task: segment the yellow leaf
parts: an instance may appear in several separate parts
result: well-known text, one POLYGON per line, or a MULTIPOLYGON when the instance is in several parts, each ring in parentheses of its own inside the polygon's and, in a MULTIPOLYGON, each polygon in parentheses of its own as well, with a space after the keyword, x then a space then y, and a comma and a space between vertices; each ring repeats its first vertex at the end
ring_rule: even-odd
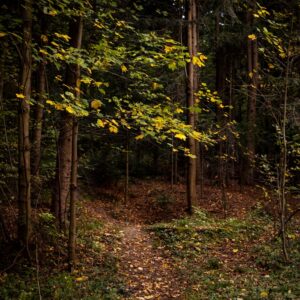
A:
POLYGON ((64 58, 62 54, 60 53, 55 53, 54 56, 59 59, 62 60, 64 60, 64 58))
POLYGON ((86 276, 80 276, 82 277, 78 277, 74 280, 76 280, 76 282, 82 282, 88 280, 88 277, 86 276))
POLYGON ((268 66, 269 69, 274 69, 275 67, 273 64, 269 63, 268 66))
POLYGON ((8 33, 2 32, 0 32, 0 38, 6 36, 7 34, 8 33))
POLYGON ((17 92, 16 97, 20 99, 24 99, 25 97, 26 96, 20 93, 18 94, 17 92))
POLYGON ((155 91, 159 86, 159 84, 155 82, 152 83, 152 87, 155 91))
POLYGON ((51 44, 56 47, 59 47, 59 44, 55 43, 57 42, 51 41, 51 44))
POLYGON ((283 52, 282 52, 278 55, 282 58, 286 58, 286 54, 283 52))
POLYGON ((100 29, 102 29, 106 27, 101 23, 98 21, 97 20, 94 24, 94 26, 100 29))
POLYGON ((191 135, 194 139, 199 140, 200 140, 201 136, 201 133, 196 131, 193 131, 191 135))
POLYGON ((154 126, 159 130, 163 128, 164 126, 164 119, 161 117, 156 117, 154 120, 154 126))
POLYGON ((128 71, 127 67, 125 65, 121 65, 121 71, 124 73, 128 71))
POLYGON ((144 134, 141 134, 135 137, 136 140, 140 140, 144 138, 144 134))
POLYGON ((233 249, 233 253, 236 253, 240 250, 237 249, 233 249))
POLYGON ((205 66, 204 62, 207 58, 204 54, 200 53, 199 56, 195 56, 192 58, 192 62, 193 64, 199 66, 197 67, 201 67, 205 66))
POLYGON ((114 119, 113 120, 112 118, 111 123, 117 126, 119 125, 117 121, 114 119))
POLYGON ((172 71, 174 71, 175 70, 177 66, 176 67, 176 62, 172 61, 174 62, 172 62, 168 64, 168 68, 172 71))
POLYGON ((49 42, 48 41, 48 37, 46 35, 42 34, 41 37, 41 41, 45 43, 49 42))
POLYGON ((96 99, 91 102, 91 107, 94 109, 98 109, 102 106, 102 102, 100 100, 96 100, 96 99))
POLYGON ((82 79, 81 77, 81 82, 86 84, 90 84, 92 80, 91 78, 87 77, 83 77, 82 79))
POLYGON ((196 66, 201 67, 205 66, 204 62, 200 60, 200 58, 196 56, 195 55, 192 59, 193 66, 194 65, 198 65, 196 66))
POLYGON ((116 126, 112 125, 109 126, 109 131, 112 133, 118 133, 118 128, 116 126))
POLYGON ((186 140, 186 136, 185 135, 181 133, 177 133, 175 136, 175 138, 177 138, 181 140, 185 140, 184 141, 186 140))
POLYGON ((58 103, 54 104, 54 106, 56 110, 60 110, 60 111, 64 109, 64 106, 62 105, 63 104, 58 103))
POLYGON ((249 74, 248 74, 251 79, 253 78, 253 72, 249 72, 249 74))
POLYGON ((205 55, 201 53, 199 57, 200 60, 202 61, 207 60, 207 56, 205 56, 205 55))
POLYGON ((125 119, 122 119, 120 120, 122 125, 129 129, 132 128, 130 126, 125 119))
POLYGON ((183 113, 184 112, 183 109, 179 108, 176 108, 175 113, 183 113))
POLYGON ((165 53, 169 53, 173 51, 174 47, 166 45, 165 45, 164 49, 165 53))
POLYGON ((54 34, 55 36, 59 38, 63 39, 68 42, 71 38, 71 37, 65 34, 55 33, 54 34))
POLYGON ((260 296, 262 298, 267 298, 268 296, 268 292, 266 291, 261 291, 260 296))
POLYGON ((103 82, 94 82, 95 86, 98 87, 102 86, 103 84, 103 82))
POLYGON ((55 105, 55 102, 49 99, 45 101, 47 102, 46 103, 50 105, 55 105))
POLYGON ((100 119, 97 120, 97 125, 102 128, 105 126, 105 123, 100 119))
POLYGON ((53 16, 57 15, 57 11, 56 10, 52 10, 47 13, 52 16, 53 16))
POLYGON ((74 107, 68 106, 66 107, 66 111, 70 113, 71 114, 75 114, 75 110, 72 108, 74 107))
POLYGON ((125 26, 126 22, 125 24, 125 21, 119 21, 121 20, 117 21, 116 25, 119 27, 121 27, 125 26))
POLYGON ((44 49, 41 49, 40 48, 39 53, 46 55, 50 54, 44 49))
POLYGON ((288 234, 288 238, 293 239, 291 240, 295 240, 296 239, 296 235, 294 234, 288 234))
POLYGON ((255 34, 250 34, 249 36, 248 34, 248 39, 252 40, 256 40, 257 38, 255 34))

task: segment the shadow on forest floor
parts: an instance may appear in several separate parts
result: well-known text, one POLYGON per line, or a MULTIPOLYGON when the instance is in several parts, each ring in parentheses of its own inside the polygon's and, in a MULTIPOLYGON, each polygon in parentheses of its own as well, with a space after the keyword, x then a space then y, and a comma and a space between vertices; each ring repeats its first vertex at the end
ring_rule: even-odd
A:
POLYGON ((144 180, 133 183, 130 187, 128 201, 124 204, 124 195, 122 186, 104 187, 93 188, 91 193, 81 193, 78 211, 78 230, 77 235, 78 263, 75 272, 67 273, 65 252, 67 237, 56 232, 48 212, 38 212, 36 223, 39 229, 38 250, 38 268, 35 260, 31 265, 21 260, 14 267, 0 275, 0 299, 39 299, 41 294, 42 299, 186 299, 300 299, 299 279, 300 275, 299 219, 295 219, 290 227, 289 240, 292 262, 286 265, 282 260, 280 242, 277 238, 272 215, 272 205, 264 200, 260 192, 253 188, 246 188, 241 192, 233 187, 226 191, 227 205, 226 218, 224 212, 221 194, 217 187, 205 187, 203 199, 200 199, 193 216, 188 216, 185 211, 185 185, 176 185, 171 189, 170 185, 158 180, 144 180))

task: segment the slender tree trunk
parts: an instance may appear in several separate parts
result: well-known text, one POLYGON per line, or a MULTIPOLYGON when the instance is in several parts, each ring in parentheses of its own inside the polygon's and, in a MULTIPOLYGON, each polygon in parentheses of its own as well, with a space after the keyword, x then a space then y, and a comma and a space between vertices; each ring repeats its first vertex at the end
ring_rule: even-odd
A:
POLYGON ((33 138, 32 159, 33 157, 32 166, 32 176, 39 176, 41 156, 41 152, 42 130, 42 126, 44 110, 45 88, 46 86, 45 81, 46 83, 45 76, 46 76, 45 71, 45 66, 44 62, 41 62, 39 66, 38 75, 39 84, 38 85, 38 97, 37 104, 35 112, 35 126, 33 134, 33 138))
POLYGON ((54 199, 55 203, 53 204, 54 210, 56 216, 58 227, 62 230, 66 230, 66 221, 67 201, 69 196, 70 184, 71 173, 72 157, 72 141, 73 121, 73 117, 69 114, 67 112, 63 112, 61 115, 60 129, 58 141, 57 165, 56 169, 55 186, 55 195, 54 199))
MULTIPOLYGON (((196 55, 195 50, 195 46, 197 43, 197 36, 195 36, 196 28, 195 30, 196 22, 196 0, 189 0, 188 5, 188 48, 191 59, 191 61, 188 65, 188 93, 187 97, 188 117, 188 124, 195 130, 195 122, 196 120, 195 113, 192 108, 194 107, 195 101, 194 97, 195 87, 195 67, 192 62, 192 57, 196 55)), ((196 202, 196 170, 197 166, 196 159, 188 156, 187 175, 187 210, 191 215, 193 211, 193 206, 196 202)), ((188 139, 188 147, 191 155, 196 156, 196 140, 190 137, 188 139)))
MULTIPOLYGON (((78 147, 77 143, 78 139, 78 121, 76 117, 73 117, 72 138, 72 163, 71 172, 70 195, 70 218, 69 235, 68 252, 69 266, 71 271, 74 269, 76 260, 76 205, 78 194, 77 190, 78 160, 78 147)), ((75 21, 70 24, 71 32, 72 46, 76 48, 81 48, 82 41, 83 27, 83 22, 82 17, 77 17, 75 21)), ((73 81, 69 82, 73 88, 76 96, 76 100, 79 101, 80 97, 80 69, 79 65, 73 65, 68 67, 71 69, 68 71, 72 72, 73 81)))
POLYGON ((126 203, 128 202, 129 184, 129 133, 127 128, 126 135, 126 142, 125 159, 125 178, 124 195, 124 202, 126 203))
MULTIPOLYGON (((220 44, 219 38, 220 32, 220 24, 219 15, 217 15, 216 20, 216 26, 215 30, 216 34, 215 38, 216 50, 216 90, 226 106, 228 103, 226 95, 227 95, 226 84, 227 67, 228 51, 226 47, 220 44)), ((226 141, 221 139, 219 143, 219 147, 218 170, 218 184, 221 190, 221 194, 222 204, 224 212, 226 218, 227 208, 226 185, 227 172, 226 163, 226 141)), ((221 128, 224 128, 222 135, 227 135, 226 126, 226 120, 224 120, 223 110, 218 109, 217 114, 217 119, 220 124, 221 128)))
MULTIPOLYGON (((43 53, 39 55, 41 60, 38 69, 38 83, 37 94, 38 92, 37 102, 35 110, 35 121, 33 134, 32 153, 32 176, 37 177, 39 176, 41 157, 41 152, 42 130, 42 126, 44 110, 44 104, 46 92, 46 61, 45 56, 43 53)), ((42 33, 45 34, 45 29, 46 25, 44 20, 42 20, 42 33)), ((46 44, 46 40, 41 37, 40 45, 42 46, 46 44)))
MULTIPOLYGON (((57 159, 55 196, 53 205, 55 213, 60 229, 64 231, 66 230, 67 206, 68 199, 70 195, 71 170, 72 166, 72 158, 73 116, 66 112, 62 113, 58 143, 58 152, 57 159)), ((75 48, 81 48, 82 30, 82 21, 77 20, 70 22, 70 29, 71 45, 75 48)), ((80 73, 79 66, 73 65, 69 65, 67 68, 65 83, 73 93, 76 94, 76 86, 80 73)))
MULTIPOLYGON (((200 147, 201 149, 201 144, 197 141, 195 141, 196 145, 195 147, 195 151, 197 156, 196 163, 196 185, 200 185, 200 191, 203 187, 203 176, 201 168, 202 164, 202 162, 203 156, 202 158, 200 147)), ((198 38, 199 34, 197 23, 199 11, 197 7, 197 6, 196 2, 193 8, 194 10, 195 25, 194 23, 193 28, 193 51, 194 55, 197 55, 199 48, 198 38)), ((195 70, 193 86, 194 90, 194 92, 197 92, 199 87, 199 73, 195 70)), ((195 128, 198 129, 199 118, 199 114, 195 112, 195 128)), ((202 192, 200 192, 200 197, 201 199, 202 195, 202 192)), ((195 104, 195 99, 194 102, 195 104)))
POLYGON ((285 86, 283 103, 282 124, 282 138, 281 145, 280 168, 280 177, 279 175, 280 181, 279 187, 280 205, 280 224, 281 230, 282 248, 285 261, 289 261, 289 256, 287 244, 286 229, 286 206, 287 206, 285 194, 286 194, 286 184, 287 162, 287 143, 286 132, 287 112, 288 90, 288 84, 290 68, 290 59, 288 55, 288 60, 286 68, 285 81, 285 86))
POLYGON ((178 181, 178 152, 175 152, 174 157, 174 184, 177 185, 178 181))
POLYGON ((73 121, 72 144, 72 170, 71 174, 70 195, 70 218, 69 235, 68 250, 69 268, 71 272, 74 269, 76 260, 76 213, 77 191, 77 179, 78 157, 77 145, 78 137, 78 122, 75 116, 73 121))
POLYGON ((172 135, 172 142, 171 157, 171 175, 170 173, 171 177, 171 190, 173 193, 174 189, 174 153, 173 149, 174 145, 174 138, 172 135))
POLYGON ((23 4, 23 62, 21 84, 20 90, 24 97, 20 99, 19 108, 19 179, 18 202, 19 206, 18 221, 18 237, 21 243, 27 246, 29 242, 31 233, 31 206, 30 161, 30 142, 29 138, 30 108, 31 86, 32 60, 31 40, 32 34, 32 0, 25 0, 23 4))
MULTIPOLYGON (((247 122, 248 126, 247 131, 247 144, 246 167, 246 183, 250 185, 254 185, 254 174, 255 152, 255 139, 256 117, 256 101, 257 97, 258 77, 258 58, 257 39, 252 40, 248 38, 247 46, 248 60, 248 75, 250 79, 250 83, 248 89, 248 111, 247 122)), ((253 18, 250 12, 248 14, 247 21, 249 26, 253 26, 253 18)))
POLYGON ((204 166, 205 150, 204 146, 201 144, 199 144, 199 156, 201 157, 199 161, 199 170, 200 182, 199 180, 200 188, 199 187, 200 194, 200 198, 203 199, 204 197, 204 166))

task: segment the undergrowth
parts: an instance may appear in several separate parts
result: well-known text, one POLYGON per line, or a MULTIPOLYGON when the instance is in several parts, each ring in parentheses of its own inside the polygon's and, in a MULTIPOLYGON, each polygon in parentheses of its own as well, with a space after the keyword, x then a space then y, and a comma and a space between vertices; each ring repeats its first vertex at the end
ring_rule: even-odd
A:
POLYGON ((279 239, 274 239, 275 234, 273 221, 269 215, 265 213, 262 207, 258 206, 243 219, 232 218, 224 219, 216 219, 200 210, 196 210, 195 215, 168 223, 161 223, 150 226, 149 230, 155 232, 156 237, 154 245, 158 247, 166 247, 172 255, 182 278, 188 281, 189 288, 186 292, 185 299, 191 300, 216 299, 300 299, 300 256, 299 233, 291 231, 289 239, 292 261, 288 264, 283 261, 279 239))
POLYGON ((55 233, 55 228, 51 222, 52 217, 48 213, 42 215, 40 219, 42 232, 43 236, 48 236, 47 241, 50 245, 42 245, 43 252, 50 251, 49 254, 40 255, 40 261, 39 268, 36 267, 36 262, 32 261, 31 265, 26 262, 20 262, 10 270, 0 275, 0 299, 7 300, 15 299, 20 300, 48 299, 55 300, 71 300, 75 299, 96 300, 100 299, 115 300, 120 299, 125 290, 121 279, 117 277, 118 264, 118 260, 108 248, 113 247, 114 237, 105 233, 103 223, 99 220, 82 214, 78 226, 78 237, 77 241, 78 253, 78 264, 76 270, 72 273, 67 272, 66 253, 59 253, 60 246, 53 247, 55 243, 62 243, 67 239, 55 233), (61 256, 58 261, 58 256, 61 256))

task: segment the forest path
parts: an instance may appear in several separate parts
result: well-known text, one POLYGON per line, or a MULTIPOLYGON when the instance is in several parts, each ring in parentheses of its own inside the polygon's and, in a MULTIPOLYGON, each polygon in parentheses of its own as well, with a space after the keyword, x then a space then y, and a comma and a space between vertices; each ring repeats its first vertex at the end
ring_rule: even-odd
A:
POLYGON ((155 245, 154 235, 151 231, 147 230, 147 225, 142 224, 136 220, 136 222, 120 220, 111 216, 111 212, 109 207, 93 201, 88 208, 93 210, 93 214, 104 221, 105 225, 105 231, 107 235, 117 235, 112 251, 118 260, 118 270, 119 276, 124 282, 126 295, 123 299, 137 300, 158 299, 162 300, 175 299, 182 299, 182 293, 185 289, 185 283, 181 280, 175 265, 175 261, 171 257, 168 251, 162 247, 155 245))
POLYGON ((174 262, 169 258, 167 253, 160 247, 154 248, 152 235, 142 225, 136 224, 131 224, 124 227, 121 232, 122 237, 118 245, 118 249, 117 253, 120 260, 120 273, 125 280, 130 294, 130 299, 180 299, 180 295, 182 290, 175 272, 174 271, 174 262))

